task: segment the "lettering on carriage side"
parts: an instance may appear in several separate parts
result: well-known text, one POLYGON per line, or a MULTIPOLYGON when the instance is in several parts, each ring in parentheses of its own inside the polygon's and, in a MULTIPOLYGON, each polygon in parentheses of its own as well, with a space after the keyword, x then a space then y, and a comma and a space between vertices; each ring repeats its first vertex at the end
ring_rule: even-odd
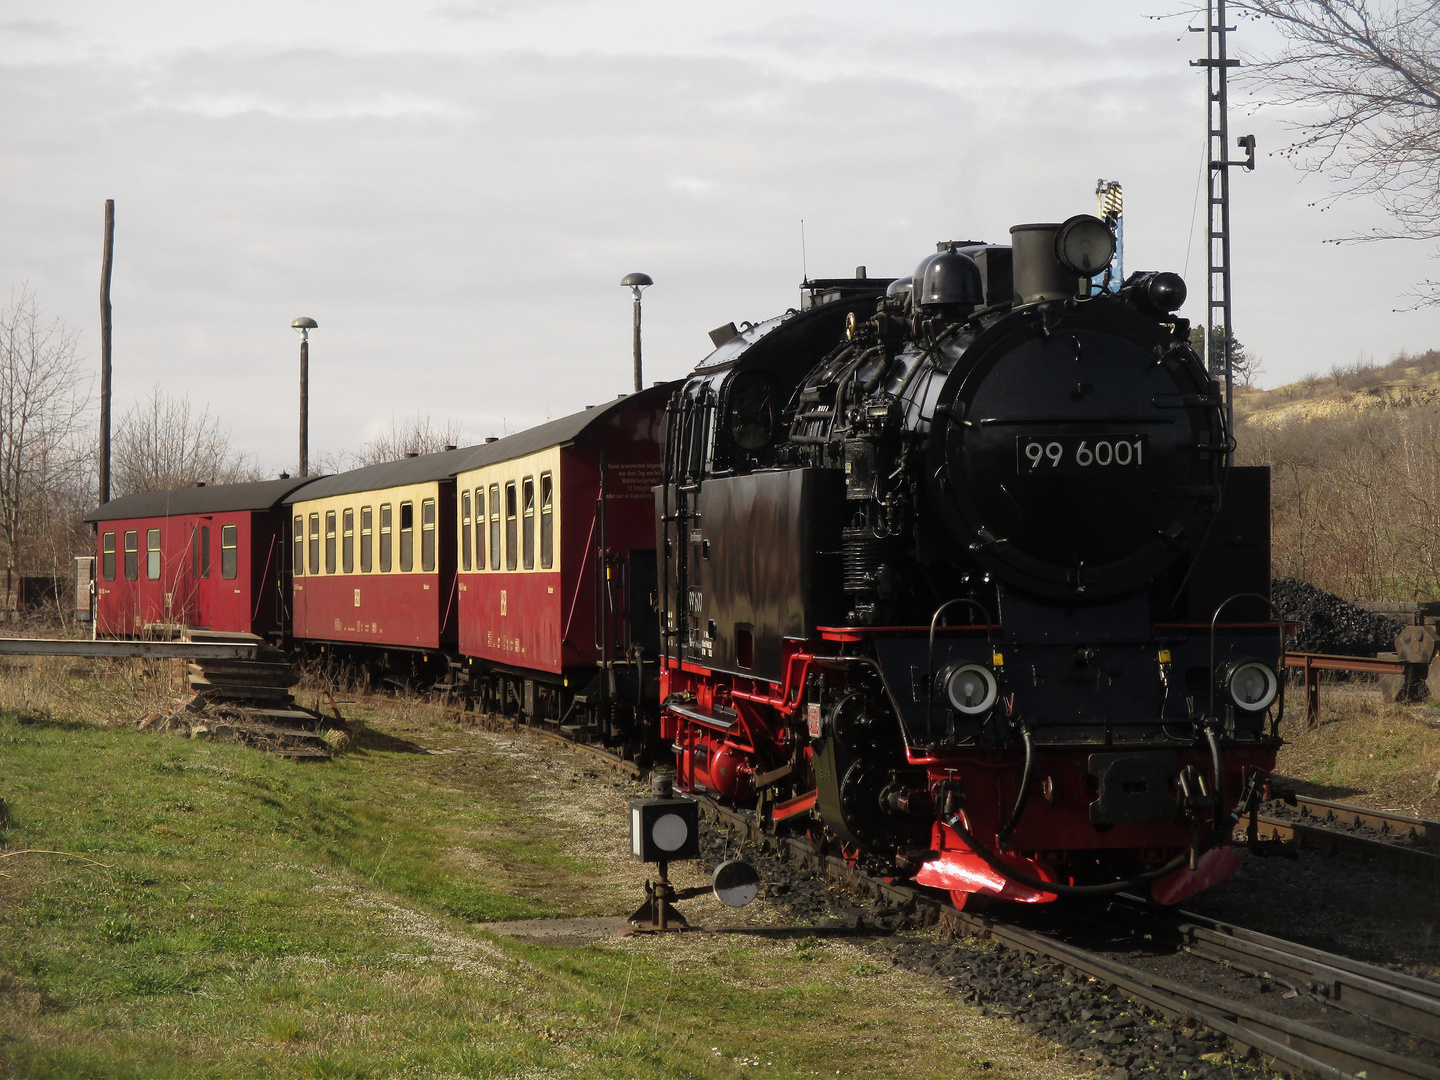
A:
POLYGON ((354 588, 354 607, 359 608, 361 605, 361 590, 358 588, 354 588))
POLYGON ((507 590, 502 589, 500 592, 500 613, 503 617, 507 615, 507 590))

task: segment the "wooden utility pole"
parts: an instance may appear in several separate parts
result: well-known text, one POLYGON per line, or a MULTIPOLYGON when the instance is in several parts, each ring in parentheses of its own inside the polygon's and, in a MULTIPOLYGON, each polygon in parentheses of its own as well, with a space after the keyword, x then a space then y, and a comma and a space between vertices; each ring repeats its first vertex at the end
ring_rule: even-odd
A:
POLYGON ((114 220, 114 199, 107 199, 105 203, 104 234, 100 297, 101 315, 101 353, 99 501, 102 505, 110 501, 111 428, 111 368, 112 358, 111 347, 112 325, 110 292, 113 258, 114 220))

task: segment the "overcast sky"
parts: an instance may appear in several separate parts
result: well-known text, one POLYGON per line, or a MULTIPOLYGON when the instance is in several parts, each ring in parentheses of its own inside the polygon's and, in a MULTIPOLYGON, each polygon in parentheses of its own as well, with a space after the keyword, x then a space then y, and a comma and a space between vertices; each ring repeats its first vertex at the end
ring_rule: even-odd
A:
MULTIPOLYGON (((298 314, 318 320, 311 350, 312 455, 355 448, 394 419, 418 413, 460 422, 469 441, 531 425, 630 389, 630 305, 620 277, 639 269, 656 279, 644 300, 646 381, 679 377, 704 355, 713 326, 769 317, 794 304, 801 275, 907 274, 940 238, 1006 242, 1010 225, 1094 211, 1097 177, 1125 185, 1127 268, 1179 270, 1191 285, 1190 318, 1204 313, 1203 76, 1187 64, 1204 42, 1155 2, 1067 0, 853 0, 685 3, 674 0, 277 0, 227 5, 161 0, 0 0, 0 286, 29 282, 46 308, 81 331, 81 349, 99 368, 98 284, 104 198, 117 200, 114 346, 116 414, 156 384, 208 406, 269 471, 295 467, 298 314)), ((1440 311, 1402 312, 1407 286, 1440 270, 1422 244, 1335 247, 1324 240, 1385 221, 1372 204, 1348 201, 1322 211, 1327 185, 1266 154, 1288 141, 1276 109, 1234 109, 1231 131, 1258 135, 1261 168, 1232 177, 1236 336, 1264 361, 1267 386, 1364 358, 1440 347, 1440 311)), ((1276 45, 1262 26, 1243 25, 1244 44, 1261 52, 1276 45)))

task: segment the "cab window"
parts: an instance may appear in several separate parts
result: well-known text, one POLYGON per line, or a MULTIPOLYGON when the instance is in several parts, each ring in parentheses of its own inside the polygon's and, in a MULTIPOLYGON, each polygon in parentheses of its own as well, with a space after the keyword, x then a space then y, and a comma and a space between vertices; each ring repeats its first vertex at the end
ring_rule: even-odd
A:
POLYGON ((221 573, 223 579, 233 579, 237 578, 238 548, 238 527, 232 523, 221 527, 221 573))

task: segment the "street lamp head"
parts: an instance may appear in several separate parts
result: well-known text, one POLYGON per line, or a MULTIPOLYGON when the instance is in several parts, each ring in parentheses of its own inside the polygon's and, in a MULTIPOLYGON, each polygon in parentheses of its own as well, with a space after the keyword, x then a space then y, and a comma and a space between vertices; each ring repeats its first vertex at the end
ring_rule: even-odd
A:
POLYGON ((311 318, 302 316, 293 320, 291 324, 292 328, 299 330, 304 330, 313 329, 318 327, 318 323, 311 318))
POLYGON ((622 287, 641 288, 647 287, 653 284, 653 281, 649 275, 639 272, 635 272, 627 275, 621 282, 622 287))

